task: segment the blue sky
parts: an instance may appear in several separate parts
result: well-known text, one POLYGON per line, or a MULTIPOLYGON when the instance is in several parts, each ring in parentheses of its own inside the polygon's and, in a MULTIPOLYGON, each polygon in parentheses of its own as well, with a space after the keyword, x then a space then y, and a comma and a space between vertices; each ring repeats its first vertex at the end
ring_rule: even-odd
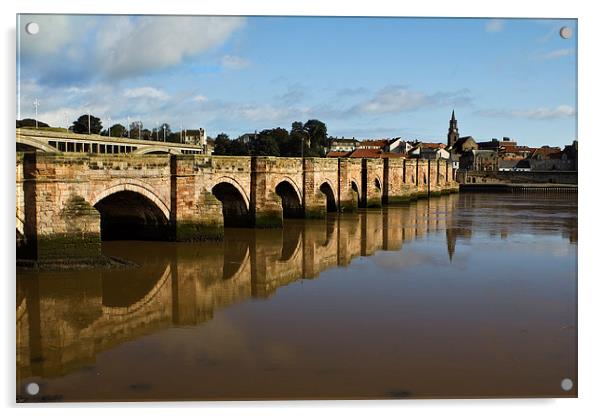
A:
POLYGON ((166 121, 173 129, 205 127, 211 137, 223 131, 233 138, 243 133, 279 126, 289 128, 292 122, 316 118, 326 122, 330 135, 361 138, 397 137, 445 142, 450 112, 455 109, 461 135, 471 135, 481 141, 506 136, 518 139, 521 144, 536 146, 546 144, 561 146, 576 139, 576 20, 564 20, 266 17, 210 17, 21 15, 18 31, 18 101, 19 118, 33 117, 33 99, 40 99, 39 120, 64 127, 87 110, 103 119, 103 124, 139 119, 149 128, 166 121), (41 27, 38 35, 29 35, 24 30, 26 23, 34 21, 41 27), (570 40, 559 37, 560 27, 568 26, 574 31, 570 40))

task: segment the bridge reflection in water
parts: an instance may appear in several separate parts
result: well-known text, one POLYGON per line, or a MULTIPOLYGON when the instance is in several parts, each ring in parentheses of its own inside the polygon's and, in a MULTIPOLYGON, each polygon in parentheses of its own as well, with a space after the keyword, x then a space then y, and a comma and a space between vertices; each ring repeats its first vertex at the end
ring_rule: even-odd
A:
MULTIPOLYGON (((474 231, 494 233, 505 239, 514 232, 561 231, 562 237, 576 243, 576 216, 550 220, 549 204, 540 204, 528 209, 551 222, 535 222, 521 220, 525 207, 514 203, 503 208, 489 196, 468 194, 443 196, 402 206, 342 215, 330 215, 327 220, 287 220, 282 229, 227 229, 224 242, 184 243, 118 241, 103 243, 105 254, 131 259, 142 266, 136 269, 50 273, 20 273, 17 286, 17 377, 19 384, 28 380, 49 380, 94 366, 99 354, 130 341, 173 327, 197 326, 213 319, 216 311, 252 298, 268 298, 280 288, 301 279, 313 279, 329 268, 348 266, 355 257, 374 255, 378 250, 399 251, 409 242, 422 240, 430 234, 445 236, 437 241, 451 264, 459 239, 469 241, 474 231), (502 210, 504 215, 486 214, 488 222, 479 217, 487 210, 502 210)), ((83 397, 103 399, 104 395, 87 392, 83 397)), ((138 397, 135 390, 123 393, 125 399, 138 397)), ((268 390, 249 397, 273 397, 268 390)), ((148 399, 162 397, 141 393, 148 399)), ((166 399, 188 398, 177 395, 166 399)), ((108 395, 104 399, 120 397, 108 395)))

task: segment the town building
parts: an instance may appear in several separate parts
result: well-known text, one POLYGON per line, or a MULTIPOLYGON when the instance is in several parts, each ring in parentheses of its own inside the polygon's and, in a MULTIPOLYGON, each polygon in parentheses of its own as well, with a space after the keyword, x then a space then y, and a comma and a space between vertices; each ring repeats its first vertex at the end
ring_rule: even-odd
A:
POLYGON ((434 160, 437 159, 450 159, 450 152, 446 148, 445 144, 441 143, 433 143, 419 142, 408 152, 408 156, 417 158, 434 160))
POLYGON ((549 171, 553 170, 568 171, 577 170, 577 144, 575 140, 572 145, 565 146, 565 149, 562 150, 558 147, 543 146, 534 150, 529 160, 532 171, 549 171))
POLYGON ((194 129, 190 130, 190 129, 183 130, 183 141, 185 144, 189 144, 203 146, 207 144, 207 136, 205 131, 202 127, 198 129, 194 129))
POLYGON ((498 171, 531 171, 529 160, 521 158, 509 158, 503 159, 499 158, 498 161, 498 171))
POLYGON ((359 149, 375 149, 384 150, 385 147, 389 145, 389 140, 387 139, 377 139, 375 140, 364 140, 359 143, 357 147, 359 149))
POLYGON ((206 132, 204 128, 198 128, 200 129, 192 130, 186 129, 182 131, 182 141, 186 144, 196 145, 204 148, 203 153, 207 155, 211 155, 213 151, 213 146, 209 144, 209 140, 207 136, 206 132))
POLYGON ((498 156, 496 151, 488 150, 471 150, 460 155, 459 168, 463 170, 490 171, 499 171, 498 160, 498 156))
POLYGON ((479 150, 478 144, 472 136, 465 136, 457 139, 449 150, 454 153, 461 154, 475 150, 479 150))
POLYGON ((350 152, 356 149, 360 142, 354 138, 350 139, 340 138, 333 138, 330 143, 328 150, 330 152, 350 152))
POLYGON ((499 151, 502 147, 511 146, 517 146, 517 140, 512 140, 508 137, 503 137, 502 141, 497 140, 499 139, 494 138, 489 141, 483 142, 478 142, 477 144, 480 150, 492 150, 499 151))

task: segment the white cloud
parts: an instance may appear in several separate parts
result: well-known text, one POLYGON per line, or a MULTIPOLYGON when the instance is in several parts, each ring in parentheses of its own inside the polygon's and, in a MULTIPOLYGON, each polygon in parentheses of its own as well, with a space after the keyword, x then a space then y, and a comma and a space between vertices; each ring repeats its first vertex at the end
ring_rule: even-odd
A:
POLYGON ((546 60, 553 60, 561 58, 573 54, 573 49, 569 48, 565 48, 563 49, 559 49, 535 55, 533 59, 545 61, 546 60))
POLYGON ((238 104, 230 107, 230 114, 236 118, 243 118, 252 121, 278 121, 290 118, 296 112, 294 109, 281 107, 277 107, 270 105, 238 104))
POLYGON ((572 117, 576 114, 575 110, 572 106, 566 105, 560 105, 555 108, 542 107, 530 109, 512 110, 486 110, 478 111, 477 114, 488 117, 515 118, 531 119, 538 120, 554 119, 572 117))
POLYGON ((116 78, 122 78, 179 64, 186 58, 199 54, 222 44, 235 31, 243 26, 245 18, 237 17, 199 17, 167 16, 131 18, 114 16, 106 19, 100 27, 94 44, 97 49, 97 61, 107 75, 116 78))
POLYGON ((402 86, 388 86, 377 92, 372 99, 357 105, 349 111, 356 112, 376 114, 392 113, 417 110, 421 108, 444 105, 461 105, 469 103, 471 99, 469 95, 469 91, 465 89, 453 92, 438 92, 431 95, 421 91, 414 91, 402 86))
POLYGON ((124 96, 128 98, 147 98, 163 100, 169 96, 163 91, 153 87, 146 86, 144 87, 140 87, 128 89, 124 90, 124 96))
POLYGON ((223 67, 230 69, 243 69, 249 66, 250 62, 242 57, 230 55, 224 55, 221 62, 223 67))
POLYGON ((207 97, 206 97, 203 95, 199 94, 192 98, 193 101, 199 102, 203 102, 207 101, 207 97))
POLYGON ((490 33, 494 33, 502 31, 504 27, 504 23, 502 20, 498 19, 490 19, 486 24, 485 28, 486 32, 490 33))
POLYGON ((426 94, 422 93, 422 92, 410 91, 401 87, 393 87, 380 90, 373 99, 365 103, 360 105, 359 109, 363 112, 370 113, 386 113, 413 110, 428 104, 429 100, 426 94))

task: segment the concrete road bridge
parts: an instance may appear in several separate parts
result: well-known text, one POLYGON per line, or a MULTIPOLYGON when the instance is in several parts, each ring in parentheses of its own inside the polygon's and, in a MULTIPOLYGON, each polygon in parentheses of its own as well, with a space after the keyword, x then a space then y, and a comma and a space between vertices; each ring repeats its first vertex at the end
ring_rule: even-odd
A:
POLYGON ((52 153, 60 152, 65 153, 119 154, 205 154, 205 147, 189 144, 142 140, 124 138, 79 134, 68 132, 28 128, 19 128, 16 132, 17 151, 34 151, 52 153))

